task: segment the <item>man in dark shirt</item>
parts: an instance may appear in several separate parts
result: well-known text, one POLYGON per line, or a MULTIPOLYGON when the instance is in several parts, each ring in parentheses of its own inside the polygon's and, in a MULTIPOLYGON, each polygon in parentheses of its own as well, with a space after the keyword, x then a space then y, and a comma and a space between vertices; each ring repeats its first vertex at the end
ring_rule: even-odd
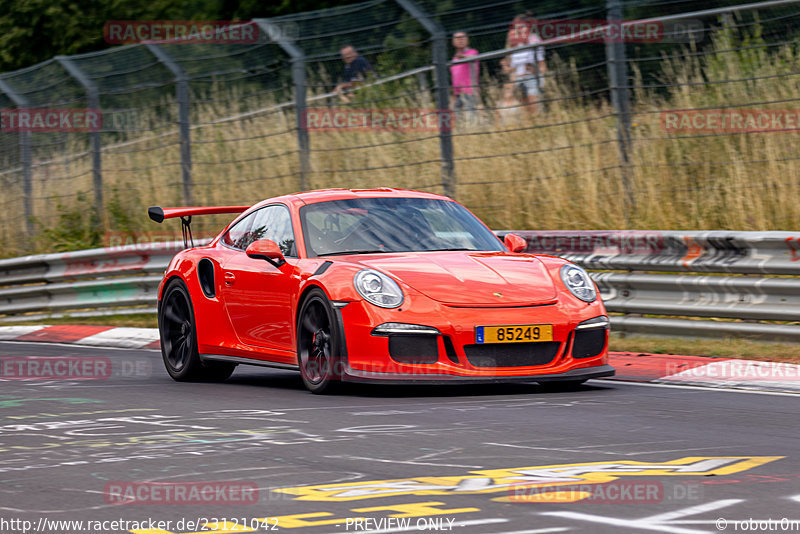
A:
POLYGON ((343 74, 343 82, 338 85, 335 90, 343 102, 349 102, 351 97, 353 87, 364 80, 367 74, 373 71, 371 65, 364 57, 359 54, 353 46, 348 45, 341 48, 340 52, 342 59, 345 64, 343 74))

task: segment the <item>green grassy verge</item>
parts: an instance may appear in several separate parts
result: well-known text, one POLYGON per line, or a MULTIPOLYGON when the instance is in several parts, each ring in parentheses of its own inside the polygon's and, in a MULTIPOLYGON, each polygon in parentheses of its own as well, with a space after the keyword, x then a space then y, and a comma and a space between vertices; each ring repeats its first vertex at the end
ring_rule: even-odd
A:
POLYGON ((612 333, 610 347, 612 351, 701 356, 746 359, 792 363, 800 363, 800 347, 796 344, 758 341, 739 339, 689 339, 665 337, 655 337, 623 335, 619 333, 612 333))

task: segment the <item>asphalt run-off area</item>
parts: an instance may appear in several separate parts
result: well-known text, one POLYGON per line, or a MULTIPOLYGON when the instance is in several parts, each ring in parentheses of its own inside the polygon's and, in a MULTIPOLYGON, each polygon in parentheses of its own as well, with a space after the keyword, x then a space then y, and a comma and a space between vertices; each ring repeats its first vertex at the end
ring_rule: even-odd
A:
POLYGON ((273 532, 452 532, 467 533, 800 531, 800 474, 797 394, 594 380, 569 392, 530 384, 451 386, 350 386, 332 397, 308 394, 296 373, 240 366, 225 383, 176 383, 165 372, 159 351, 98 348, 40 343, 0 342, 0 358, 84 358, 100 367, 95 379, 2 379, 0 389, 0 533, 131 532, 135 534, 273 532))

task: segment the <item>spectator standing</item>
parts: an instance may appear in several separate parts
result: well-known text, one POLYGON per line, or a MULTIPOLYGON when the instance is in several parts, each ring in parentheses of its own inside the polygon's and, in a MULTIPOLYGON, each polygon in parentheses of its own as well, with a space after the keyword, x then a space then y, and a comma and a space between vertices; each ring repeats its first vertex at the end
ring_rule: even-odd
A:
MULTIPOLYGON (((467 118, 470 122, 474 120, 477 103, 479 79, 479 61, 468 62, 450 66, 452 89, 451 107, 456 113, 467 111, 467 118)), ((452 43, 455 50, 453 61, 459 60, 478 55, 478 51, 469 47, 468 34, 462 30, 453 34, 452 43)))
MULTIPOLYGON (((536 114, 538 110, 538 102, 544 80, 543 75, 546 71, 545 53, 544 47, 540 46, 511 54, 509 64, 513 78, 522 92, 526 107, 531 114, 536 114)), ((542 42, 535 30, 535 21, 529 12, 515 17, 512 21, 507 43, 507 48, 513 48, 542 42)))
POLYGON ((374 71, 366 58, 359 54, 352 45, 346 45, 340 49, 340 54, 344 64, 343 77, 343 81, 336 86, 335 90, 338 94, 341 101, 346 103, 350 102, 353 87, 363 82, 368 74, 374 71))
POLYGON ((513 70, 510 66, 510 57, 505 57, 500 62, 502 73, 502 84, 500 100, 495 109, 498 123, 502 125, 514 124, 520 119, 520 103, 515 94, 515 89, 516 83, 513 70))

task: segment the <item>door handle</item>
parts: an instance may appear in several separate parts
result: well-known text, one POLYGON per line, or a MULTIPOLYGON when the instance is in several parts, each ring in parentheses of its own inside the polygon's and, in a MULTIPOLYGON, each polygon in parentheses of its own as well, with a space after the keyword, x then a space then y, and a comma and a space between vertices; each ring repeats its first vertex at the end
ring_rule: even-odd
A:
POLYGON ((236 278, 233 272, 225 272, 224 275, 224 281, 226 286, 232 286, 235 282, 236 278))

